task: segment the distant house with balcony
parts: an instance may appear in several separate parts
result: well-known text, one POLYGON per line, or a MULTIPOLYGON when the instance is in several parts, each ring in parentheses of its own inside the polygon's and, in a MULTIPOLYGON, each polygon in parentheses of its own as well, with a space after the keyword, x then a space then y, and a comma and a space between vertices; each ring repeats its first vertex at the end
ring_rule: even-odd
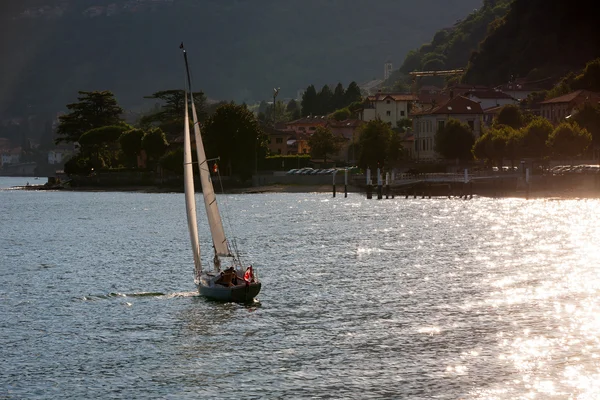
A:
POLYGON ((443 129, 450 119, 456 119, 468 125, 477 139, 481 135, 482 123, 484 113, 480 103, 469 99, 463 96, 458 96, 450 99, 443 104, 433 108, 412 113, 413 123, 412 131, 414 147, 414 156, 417 160, 424 161, 433 161, 439 158, 437 154, 434 150, 435 146, 435 134, 439 129, 443 129))
POLYGON ((21 158, 22 148, 20 147, 5 149, 0 153, 0 165, 4 166, 14 164, 20 163, 21 158))
POLYGON ((589 90, 578 90, 573 92, 541 102, 540 105, 540 115, 556 125, 558 124, 571 114, 579 107, 586 103, 598 104, 600 101, 600 93, 588 91, 589 90))
POLYGON ((363 108, 360 112, 359 119, 366 122, 380 118, 382 121, 390 123, 394 127, 398 121, 408 117, 413 103, 418 100, 418 97, 412 94, 404 94, 386 93, 378 92, 377 94, 366 97, 363 108))

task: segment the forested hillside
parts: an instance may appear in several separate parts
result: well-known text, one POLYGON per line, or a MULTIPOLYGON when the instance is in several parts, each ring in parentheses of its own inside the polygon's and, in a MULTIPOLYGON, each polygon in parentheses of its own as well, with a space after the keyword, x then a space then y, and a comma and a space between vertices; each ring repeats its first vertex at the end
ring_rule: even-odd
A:
MULTIPOLYGON (((484 0, 481 8, 474 10, 452 26, 438 30, 430 41, 415 50, 409 51, 402 65, 385 84, 391 90, 400 91, 409 90, 410 79, 409 72, 416 71, 448 70, 466 68, 472 53, 478 49, 480 44, 487 36, 490 24, 506 15, 512 0, 484 0)), ((443 83, 443 78, 429 79, 429 83, 443 83)))
POLYGON ((600 56, 600 25, 598 21, 597 2, 590 0, 576 2, 564 0, 514 0, 507 15, 493 24, 489 35, 482 44, 480 50, 472 55, 464 80, 469 83, 493 85, 504 82, 513 77, 529 77, 533 79, 549 77, 557 78, 571 71, 583 68, 588 61, 600 56))
POLYGON ((298 89, 314 84, 318 87, 328 83, 368 80, 383 75, 383 63, 387 58, 398 64, 410 49, 427 40, 440 27, 451 26, 481 4, 481 0, 424 0, 417 2, 390 0, 348 2, 344 0, 25 0, 18 2, 1 2, 0 69, 0 117, 56 112, 75 99, 78 90, 112 90, 125 108, 139 107, 143 96, 159 90, 181 87, 184 81, 183 66, 178 46, 183 39, 189 51, 195 88, 204 90, 209 98, 251 101, 269 98, 273 87, 281 87, 281 97, 294 97, 298 89))

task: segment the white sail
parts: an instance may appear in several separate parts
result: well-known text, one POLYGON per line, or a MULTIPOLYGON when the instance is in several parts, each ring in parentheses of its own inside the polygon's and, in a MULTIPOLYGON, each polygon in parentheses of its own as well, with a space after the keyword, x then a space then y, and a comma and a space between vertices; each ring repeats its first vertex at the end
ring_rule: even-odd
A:
POLYGON ((228 245, 223 226, 221 217, 217 206, 216 197, 210 175, 210 172, 202 140, 193 98, 193 95, 190 93, 194 131, 200 176, 205 206, 209 225, 213 242, 214 249, 217 256, 231 256, 231 252, 228 245))
POLYGON ((184 159, 183 163, 184 173, 184 184, 185 198, 187 218, 194 260, 196 279, 199 279, 201 271, 201 266, 200 251, 198 233, 195 196, 192 159, 191 152, 191 142, 189 124, 188 100, 186 91, 185 96, 184 138, 184 159))

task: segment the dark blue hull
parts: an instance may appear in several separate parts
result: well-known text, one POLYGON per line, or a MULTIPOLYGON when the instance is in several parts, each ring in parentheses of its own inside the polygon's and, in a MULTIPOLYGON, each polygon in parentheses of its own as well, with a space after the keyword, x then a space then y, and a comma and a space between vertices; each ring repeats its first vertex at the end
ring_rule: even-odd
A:
POLYGON ((237 302, 239 303, 252 302, 255 297, 259 294, 261 287, 261 282, 256 282, 248 285, 239 285, 230 287, 226 287, 221 285, 206 286, 202 284, 197 285, 200 295, 215 300, 230 302, 237 302))

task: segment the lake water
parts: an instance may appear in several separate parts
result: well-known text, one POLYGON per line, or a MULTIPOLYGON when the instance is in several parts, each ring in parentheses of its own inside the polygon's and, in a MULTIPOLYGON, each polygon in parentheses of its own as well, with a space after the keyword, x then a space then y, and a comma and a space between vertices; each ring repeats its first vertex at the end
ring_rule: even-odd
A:
MULTIPOLYGON (((244 259, 254 263, 264 286, 254 305, 214 303, 197 296, 193 281, 193 264, 186 225, 183 194, 151 194, 108 192, 61 192, 6 190, 32 178, 0 178, 0 365, 0 398, 110 398, 117 399, 278 398, 537 399, 600 399, 600 204, 599 200, 421 199, 367 200, 359 193, 335 198, 323 193, 228 195, 219 198, 227 230, 232 226, 244 259)), ((199 211, 203 250, 208 248, 208 233, 203 213, 199 211)))

